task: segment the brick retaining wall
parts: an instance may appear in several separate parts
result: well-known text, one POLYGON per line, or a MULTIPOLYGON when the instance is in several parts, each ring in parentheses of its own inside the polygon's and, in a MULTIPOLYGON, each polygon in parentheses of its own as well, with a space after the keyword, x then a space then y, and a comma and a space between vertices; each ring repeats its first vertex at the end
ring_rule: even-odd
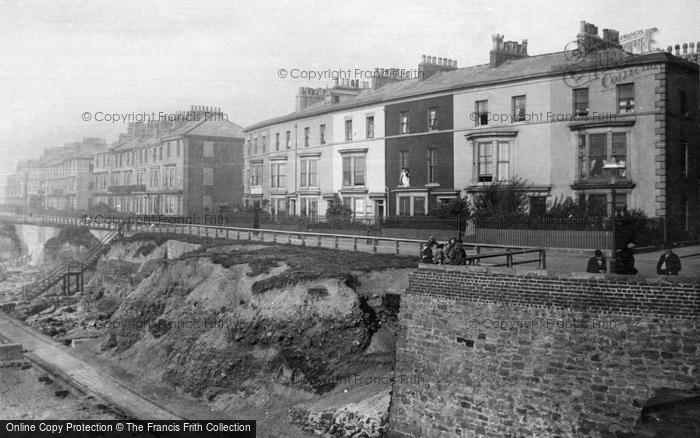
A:
POLYGON ((595 275, 588 278, 549 276, 544 271, 462 267, 434 267, 426 264, 411 274, 408 291, 402 296, 400 316, 401 331, 397 346, 396 373, 420 378, 394 382, 390 421, 393 436, 439 437, 510 436, 609 436, 613 431, 631 431, 645 402, 661 387, 688 389, 700 384, 700 282, 687 279, 648 279, 595 275))

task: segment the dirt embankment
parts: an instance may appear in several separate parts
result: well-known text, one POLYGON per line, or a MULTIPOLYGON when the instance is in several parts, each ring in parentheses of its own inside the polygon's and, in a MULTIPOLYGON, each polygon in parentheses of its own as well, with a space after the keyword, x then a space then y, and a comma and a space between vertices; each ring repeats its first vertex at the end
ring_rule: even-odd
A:
POLYGON ((407 285, 407 273, 416 261, 389 256, 345 253, 331 250, 257 244, 210 243, 176 258, 168 258, 167 240, 141 238, 114 244, 90 278, 85 292, 67 306, 56 305, 33 312, 26 320, 40 326, 53 326, 55 335, 75 344, 91 339, 101 347, 100 359, 109 359, 129 369, 203 399, 216 410, 238 418, 257 418, 262 428, 269 427, 270 437, 277 426, 294 422, 307 432, 349 437, 363 430, 369 436, 380 436, 387 414, 397 326, 398 295, 407 285))

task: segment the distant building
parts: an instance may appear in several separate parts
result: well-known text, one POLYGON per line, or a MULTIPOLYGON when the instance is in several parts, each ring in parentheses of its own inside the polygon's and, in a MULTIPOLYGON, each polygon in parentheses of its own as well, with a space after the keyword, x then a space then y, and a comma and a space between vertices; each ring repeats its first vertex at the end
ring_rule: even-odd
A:
POLYGON ((241 203, 243 192, 243 129, 230 121, 220 108, 197 106, 167 119, 145 123, 130 123, 126 133, 121 134, 118 141, 108 146, 103 139, 89 138, 63 146, 46 149, 38 160, 20 163, 17 172, 9 177, 5 195, 8 204, 15 207, 32 210, 44 209, 77 212, 99 209, 121 213, 180 216, 218 213, 220 208, 234 208, 241 203))
POLYGON ((69 143, 62 147, 47 149, 39 160, 39 164, 41 183, 41 192, 43 196, 43 208, 49 210, 72 211, 84 211, 88 208, 92 185, 92 163, 94 154, 107 146, 104 139, 86 137, 80 142, 69 143))
POLYGON ((219 108, 203 107, 193 107, 188 111, 180 113, 184 116, 171 122, 137 123, 131 124, 127 133, 107 150, 94 156, 94 193, 91 208, 102 206, 121 213, 152 214, 175 216, 191 216, 218 212, 219 207, 233 208, 240 204, 243 192, 242 181, 243 155, 243 131, 241 127, 227 120, 219 108))

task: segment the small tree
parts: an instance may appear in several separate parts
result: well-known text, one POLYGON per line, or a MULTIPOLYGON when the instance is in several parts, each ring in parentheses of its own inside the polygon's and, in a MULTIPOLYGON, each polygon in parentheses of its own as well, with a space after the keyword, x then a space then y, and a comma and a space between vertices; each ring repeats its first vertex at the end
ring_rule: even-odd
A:
POLYGON ((344 205, 338 194, 334 194, 333 199, 328 202, 328 206, 326 212, 326 216, 330 218, 347 218, 351 217, 353 213, 352 209, 348 206, 344 205))
POLYGON ((524 215, 526 210, 528 197, 527 192, 529 185, 526 181, 516 177, 506 181, 498 181, 488 185, 484 191, 476 194, 472 199, 470 209, 473 217, 494 217, 517 216, 524 215))

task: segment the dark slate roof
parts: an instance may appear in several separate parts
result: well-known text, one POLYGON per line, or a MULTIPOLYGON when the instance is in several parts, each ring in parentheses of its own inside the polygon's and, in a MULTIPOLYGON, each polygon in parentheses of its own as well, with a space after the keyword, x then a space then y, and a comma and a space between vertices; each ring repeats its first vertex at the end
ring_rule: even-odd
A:
POLYGON ((244 136, 243 127, 227 120, 205 120, 183 133, 187 135, 220 137, 235 138, 243 138, 244 136))
POLYGON ((244 129, 246 132, 283 122, 345 109, 386 102, 398 99, 499 83, 519 81, 538 77, 562 75, 596 69, 611 69, 662 62, 673 62, 691 65, 693 64, 665 52, 653 52, 635 55, 615 48, 604 51, 594 52, 597 57, 577 58, 572 51, 567 51, 538 55, 517 59, 509 60, 494 68, 487 64, 466 67, 451 71, 437 73, 424 80, 418 79, 405 80, 389 83, 377 89, 367 89, 348 101, 337 104, 316 104, 300 111, 254 124, 244 129))

